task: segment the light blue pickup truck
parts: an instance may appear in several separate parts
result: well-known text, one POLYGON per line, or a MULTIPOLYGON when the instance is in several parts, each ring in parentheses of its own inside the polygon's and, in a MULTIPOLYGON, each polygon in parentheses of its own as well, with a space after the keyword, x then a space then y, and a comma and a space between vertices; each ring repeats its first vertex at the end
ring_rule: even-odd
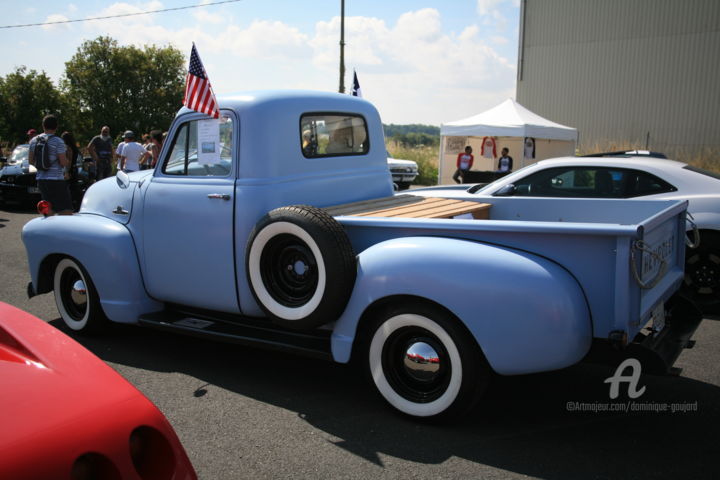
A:
POLYGON ((100 181, 87 191, 79 214, 34 218, 23 230, 32 281, 27 288, 30 296, 53 291, 60 315, 70 330, 96 332, 114 321, 329 358, 338 362, 359 361, 384 399, 397 410, 410 416, 437 419, 462 415, 477 403, 492 374, 515 375, 565 368, 605 350, 638 357, 661 372, 670 368, 701 319, 691 305, 673 296, 682 281, 686 231, 686 201, 571 200, 482 197, 455 189, 412 190, 412 194, 395 195, 387 166, 381 119, 373 105, 357 97, 317 92, 251 92, 220 98, 221 114, 219 121, 183 108, 175 117, 156 168, 100 181))

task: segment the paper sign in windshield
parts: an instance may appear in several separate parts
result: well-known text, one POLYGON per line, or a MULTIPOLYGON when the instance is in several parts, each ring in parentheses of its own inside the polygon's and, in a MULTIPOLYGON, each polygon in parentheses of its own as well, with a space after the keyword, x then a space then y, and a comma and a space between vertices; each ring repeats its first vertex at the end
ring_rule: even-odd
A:
POLYGON ((210 119, 208 120, 202 120, 198 122, 198 144, 199 148, 198 157, 198 163, 202 165, 207 165, 218 164, 220 161, 220 132, 219 134, 220 123, 219 119, 210 119))

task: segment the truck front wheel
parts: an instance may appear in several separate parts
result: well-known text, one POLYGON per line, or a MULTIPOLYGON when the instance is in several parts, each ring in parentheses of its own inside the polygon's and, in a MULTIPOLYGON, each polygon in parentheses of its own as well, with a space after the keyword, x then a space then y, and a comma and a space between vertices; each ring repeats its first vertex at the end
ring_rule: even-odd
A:
POLYGON ((70 258, 63 258, 56 267, 54 274, 54 294, 57 307, 62 319, 67 327, 75 331, 89 333, 96 333, 102 330, 108 322, 100 305, 99 297, 90 277, 80 265, 70 258))
POLYGON ((467 331, 457 324, 450 314, 439 308, 421 305, 388 309, 380 316, 374 325, 367 349, 367 362, 368 372, 378 391, 391 406, 407 415, 435 420, 446 420, 456 418, 469 411, 477 402, 488 384, 491 370, 480 348, 467 331))

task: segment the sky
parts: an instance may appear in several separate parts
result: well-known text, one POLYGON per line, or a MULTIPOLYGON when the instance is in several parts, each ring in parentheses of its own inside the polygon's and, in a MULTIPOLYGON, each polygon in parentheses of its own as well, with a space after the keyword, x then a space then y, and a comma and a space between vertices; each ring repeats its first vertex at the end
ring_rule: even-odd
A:
MULTIPOLYGON (((110 3, 93 0, 76 0, 70 3, 43 0, 27 1, 2 0, 4 14, 0 26, 82 19, 207 4, 196 8, 111 19, 18 28, 0 28, 0 76, 5 76, 21 66, 44 72, 57 84, 64 72, 64 63, 71 59, 83 42, 104 35, 116 39, 120 45, 172 45, 184 53, 187 59, 194 41, 216 95, 259 89, 302 89, 339 91, 340 0, 245 0, 215 5, 219 0, 130 1, 110 3)), ((477 114, 515 96, 520 0, 345 0, 345 89, 351 90, 353 69, 357 72, 364 98, 375 105, 385 123, 438 125, 477 114)))

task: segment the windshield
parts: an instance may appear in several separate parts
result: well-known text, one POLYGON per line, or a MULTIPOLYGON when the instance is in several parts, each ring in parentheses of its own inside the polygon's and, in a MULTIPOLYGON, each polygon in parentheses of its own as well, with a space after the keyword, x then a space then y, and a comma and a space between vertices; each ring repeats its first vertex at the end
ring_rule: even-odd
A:
POLYGON ((500 178, 484 186, 478 190, 474 191, 474 193, 480 194, 484 192, 488 193, 494 190, 499 187, 508 183, 512 183, 512 181, 508 182, 510 179, 521 177, 520 173, 537 167, 538 163, 532 163, 534 164, 527 165, 519 169, 514 171, 509 175, 500 178))
POLYGON ((27 161, 28 155, 28 145, 22 145, 17 147, 13 150, 12 154, 9 160, 9 163, 14 164, 21 163, 27 161))
POLYGON ((692 171, 693 172, 694 172, 720 180, 720 173, 710 171, 706 170, 696 167, 689 165, 687 165, 682 168, 692 171))

